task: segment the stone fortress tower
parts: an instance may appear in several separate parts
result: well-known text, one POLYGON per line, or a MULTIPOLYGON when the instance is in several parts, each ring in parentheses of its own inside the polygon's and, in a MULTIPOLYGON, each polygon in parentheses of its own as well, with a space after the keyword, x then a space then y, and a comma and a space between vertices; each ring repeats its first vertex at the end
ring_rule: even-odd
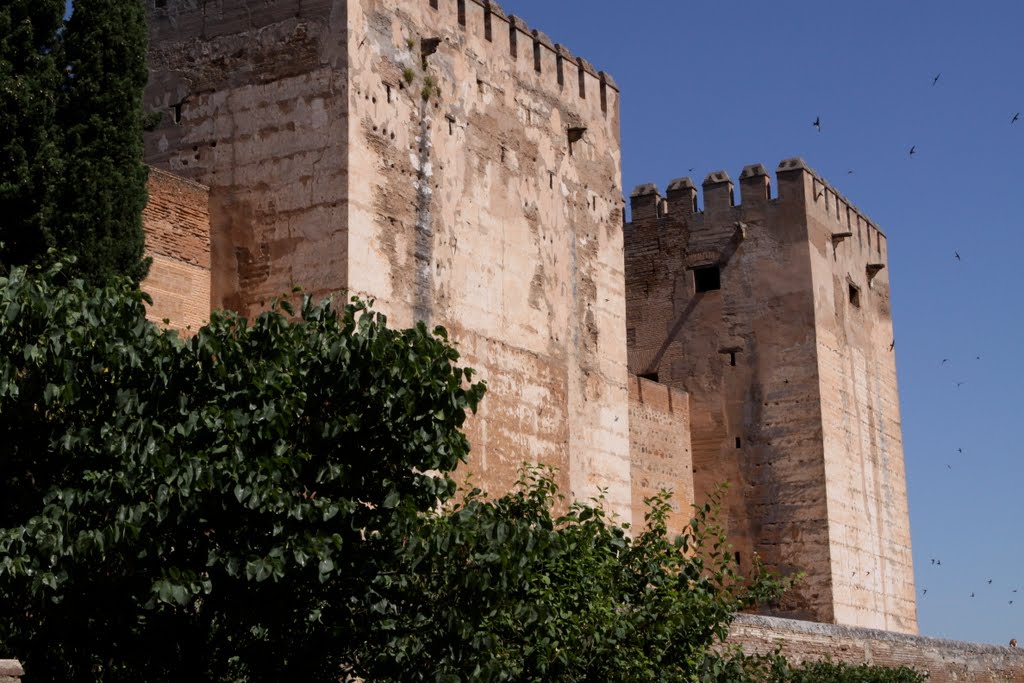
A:
POLYGON ((886 239, 880 229, 798 158, 778 165, 778 198, 772 198, 770 177, 763 165, 746 166, 739 177, 742 204, 737 202, 733 183, 726 172, 711 173, 703 183, 703 210, 698 210, 698 192, 689 177, 671 181, 664 199, 653 185, 638 186, 631 195, 632 222, 626 226, 627 335, 630 371, 689 392, 694 486, 699 495, 723 481, 730 482, 724 505, 729 536, 743 564, 755 553, 777 570, 806 572, 806 578, 788 597, 779 614, 794 618, 916 633, 915 597, 889 297, 886 239))
POLYGON ((480 413, 469 423, 474 481, 497 493, 510 487, 523 460, 556 465, 567 494, 584 500, 604 489, 608 507, 625 521, 642 522, 643 498, 664 486, 676 490, 677 528, 714 484, 728 479, 727 524, 742 564, 756 552, 781 571, 804 571, 808 578, 778 613, 821 622, 916 633, 909 530, 888 298, 885 238, 872 224, 798 159, 779 166, 779 198, 772 199, 764 167, 748 167, 740 177, 743 204, 736 205, 728 175, 712 174, 705 183, 703 212, 691 181, 673 181, 664 201, 653 186, 640 187, 631 197, 633 222, 623 227, 618 88, 610 77, 485 0, 149 0, 151 27, 149 107, 166 115, 145 143, 149 163, 190 181, 179 197, 207 200, 194 183, 208 187, 210 239, 186 265, 209 262, 211 304, 253 315, 297 284, 315 296, 344 293, 369 297, 396 325, 443 324, 490 388, 480 413))
POLYGON ((212 304, 252 315, 297 284, 316 296, 346 292, 372 298, 397 326, 421 320, 449 328, 467 363, 489 382, 489 396, 469 428, 476 478, 497 491, 511 486, 524 459, 558 466, 564 489, 583 499, 605 488, 610 508, 627 519, 632 515, 626 363, 618 92, 612 79, 491 3, 460 0, 209 0, 151 0, 151 76, 146 105, 167 115, 147 140, 147 161, 210 187, 212 304))

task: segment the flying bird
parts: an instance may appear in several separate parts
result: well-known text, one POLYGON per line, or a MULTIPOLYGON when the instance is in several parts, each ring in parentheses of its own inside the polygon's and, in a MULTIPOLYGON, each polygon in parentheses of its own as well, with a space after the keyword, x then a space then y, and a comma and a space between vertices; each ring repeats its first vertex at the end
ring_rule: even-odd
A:
POLYGON ((987 584, 992 584, 993 580, 991 579, 990 578, 987 582, 987 584))
POLYGON ((958 448, 957 450, 959 454, 962 454, 963 453, 962 448, 958 448))
POLYGON ((943 358, 940 363, 940 367, 941 366, 949 362, 949 359, 947 358, 943 358))
POLYGON ((975 596, 975 594, 973 591, 970 596, 972 598, 976 597, 975 596))
POLYGON ((928 591, 927 589, 923 589, 923 595, 926 595, 928 591))
POLYGON ((894 338, 889 345, 889 350, 890 352, 894 350, 895 342, 894 338))
POLYGON ((957 388, 959 388, 966 382, 957 382, 956 385, 957 388))
POLYGON ((854 174, 854 170, 848 170, 848 175, 850 175, 854 174))
POLYGON ((941 76, 941 72, 940 71, 933 79, 932 86, 936 85, 941 76))
POLYGON ((954 251, 954 255, 956 260, 959 261, 961 261, 961 257, 957 251, 954 251))
POLYGON ((819 133, 821 132, 821 128, 820 117, 819 115, 815 120, 812 125, 817 129, 819 133))
POLYGON ((1015 113, 1011 121, 1011 124, 1015 123, 1019 120, 1020 116, 1020 112, 1016 113, 1015 113))
POLYGON ((912 157, 915 155, 916 151, 916 145, 914 145, 910 148, 909 152, 909 156, 912 157))

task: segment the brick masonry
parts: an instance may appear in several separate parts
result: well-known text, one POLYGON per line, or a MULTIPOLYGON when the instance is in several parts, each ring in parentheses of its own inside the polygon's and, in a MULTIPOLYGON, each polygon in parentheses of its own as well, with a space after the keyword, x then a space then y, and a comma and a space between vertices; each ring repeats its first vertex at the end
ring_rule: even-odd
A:
POLYGON ((673 513, 669 520, 670 528, 679 530, 691 519, 694 499, 690 437, 689 397, 686 393, 649 380, 629 375, 629 416, 632 498, 633 502, 632 523, 635 529, 643 528, 646 510, 643 501, 665 489, 673 493, 671 501, 673 513))
POLYGON ((196 330, 209 319, 211 267, 210 256, 210 229, 208 209, 208 190, 203 186, 157 169, 151 169, 148 184, 149 199, 143 217, 147 254, 152 260, 149 273, 141 288, 154 299, 146 317, 155 322, 169 321, 168 326, 185 333, 196 330))
POLYGON ((884 666, 909 666, 929 674, 928 683, 1013 683, 1024 681, 1024 649, 960 642, 870 629, 814 623, 753 615, 739 615, 732 626, 728 643, 741 646, 748 653, 767 654, 778 648, 793 662, 813 661, 825 658, 857 664, 866 663, 884 666))

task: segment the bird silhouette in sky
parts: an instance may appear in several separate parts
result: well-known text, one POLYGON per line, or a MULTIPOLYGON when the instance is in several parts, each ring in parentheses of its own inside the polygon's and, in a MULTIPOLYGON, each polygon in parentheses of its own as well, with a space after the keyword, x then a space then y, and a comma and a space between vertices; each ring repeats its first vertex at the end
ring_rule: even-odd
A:
POLYGON ((949 359, 947 358, 943 358, 940 363, 940 367, 941 366, 949 362, 949 359))
POLYGON ((910 148, 909 152, 909 156, 912 157, 916 154, 916 145, 914 145, 910 148))
POLYGON ((934 76, 932 83, 932 86, 935 86, 941 76, 941 72, 934 76))
POLYGON ((1011 121, 1011 124, 1015 123, 1019 120, 1020 116, 1020 112, 1016 113, 1015 113, 1011 121))
POLYGON ((854 174, 854 170, 848 170, 848 175, 850 175, 854 174))
POLYGON ((817 129, 820 134, 821 131, 821 127, 820 116, 817 116, 815 120, 812 125, 817 129))
POLYGON ((975 596, 975 594, 973 591, 970 596, 972 598, 976 597, 975 596))
POLYGON ((927 589, 923 589, 923 595, 926 595, 928 591, 927 589))
POLYGON ((966 382, 957 382, 956 385, 957 388, 959 388, 966 382))
POLYGON ((894 350, 895 342, 894 338, 889 345, 889 350, 890 352, 894 350))
POLYGON ((961 257, 958 252, 959 251, 954 251, 954 255, 956 260, 959 261, 961 261, 961 257))
POLYGON ((959 454, 962 454, 963 452, 962 448, 958 448, 957 450, 959 454))
POLYGON ((992 584, 993 580, 991 579, 990 578, 987 582, 987 584, 992 584))

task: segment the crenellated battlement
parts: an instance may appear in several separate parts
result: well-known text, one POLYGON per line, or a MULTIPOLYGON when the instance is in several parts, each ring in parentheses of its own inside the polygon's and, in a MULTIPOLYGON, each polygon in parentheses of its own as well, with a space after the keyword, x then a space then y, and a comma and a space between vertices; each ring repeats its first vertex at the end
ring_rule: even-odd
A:
POLYGON ((490 0, 423 0, 441 19, 480 39, 490 57, 511 59, 522 73, 534 73, 534 78, 546 88, 550 85, 564 94, 593 105, 605 115, 617 109, 619 88, 610 74, 598 70, 588 61, 575 55, 565 46, 555 42, 543 32, 532 28, 518 16, 506 14, 499 4, 490 0))
POLYGON ((713 216, 734 212, 737 219, 746 211, 769 207, 797 206, 815 215, 833 231, 834 239, 841 240, 848 235, 863 235, 868 249, 884 261, 886 236, 875 223, 800 157, 781 160, 776 169, 777 196, 773 199, 770 174, 763 164, 752 164, 744 167, 739 175, 739 195, 729 173, 723 170, 709 173, 701 184, 700 192, 691 178, 683 177, 670 181, 664 197, 654 183, 639 184, 629 196, 633 222, 654 219, 686 219, 697 216, 713 216))

